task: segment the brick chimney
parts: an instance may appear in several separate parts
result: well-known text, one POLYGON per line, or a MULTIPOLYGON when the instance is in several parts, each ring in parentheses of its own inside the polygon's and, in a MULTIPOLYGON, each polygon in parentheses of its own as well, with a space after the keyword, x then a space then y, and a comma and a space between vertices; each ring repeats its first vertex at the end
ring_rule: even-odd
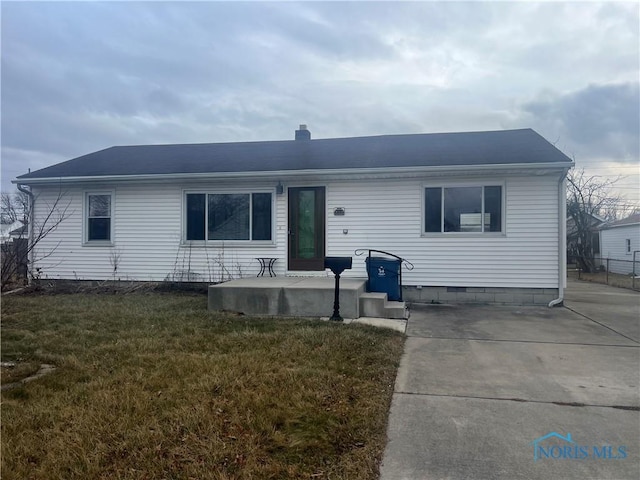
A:
POLYGON ((311 138, 311 134, 309 130, 307 129, 307 125, 305 124, 300 124, 299 129, 295 131, 295 140, 310 140, 311 138))

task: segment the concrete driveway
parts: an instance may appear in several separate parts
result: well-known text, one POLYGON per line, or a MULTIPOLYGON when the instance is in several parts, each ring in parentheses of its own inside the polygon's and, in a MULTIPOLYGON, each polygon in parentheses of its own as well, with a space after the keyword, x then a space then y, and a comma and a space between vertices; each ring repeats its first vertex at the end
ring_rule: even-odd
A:
POLYGON ((463 306, 413 306, 407 330, 408 336, 395 387, 388 428, 388 443, 381 468, 381 479, 638 479, 640 473, 640 293, 595 284, 571 282, 567 291, 565 308, 463 306))

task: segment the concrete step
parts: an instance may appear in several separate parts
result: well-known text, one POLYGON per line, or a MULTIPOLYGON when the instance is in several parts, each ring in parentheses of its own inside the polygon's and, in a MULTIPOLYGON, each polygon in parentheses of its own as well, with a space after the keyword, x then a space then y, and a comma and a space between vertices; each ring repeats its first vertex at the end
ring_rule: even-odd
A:
POLYGON ((387 297, 386 293, 369 292, 371 293, 362 293, 359 298, 360 308, 360 315, 366 317, 384 318, 384 310, 387 297))
POLYGON ((404 302, 388 301, 386 293, 372 292, 360 294, 360 315, 364 317, 368 317, 394 319, 404 319, 408 318, 408 311, 404 302))
POLYGON ((393 301, 387 301, 386 308, 385 307, 386 314, 385 318, 396 319, 408 319, 409 313, 407 308, 405 302, 393 301))

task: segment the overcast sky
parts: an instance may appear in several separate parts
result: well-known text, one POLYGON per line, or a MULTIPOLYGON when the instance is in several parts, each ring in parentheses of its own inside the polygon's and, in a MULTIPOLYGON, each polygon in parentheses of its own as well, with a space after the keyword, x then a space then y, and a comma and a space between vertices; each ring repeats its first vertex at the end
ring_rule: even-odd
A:
POLYGON ((297 125, 306 122, 314 138, 410 133, 533 128, 595 175, 626 174, 622 192, 637 202, 640 174, 639 3, 519 3, 507 2, 341 3, 95 2, 1 2, 2 26, 1 105, 2 123, 2 191, 11 190, 10 180, 17 175, 114 145, 292 139, 297 125))

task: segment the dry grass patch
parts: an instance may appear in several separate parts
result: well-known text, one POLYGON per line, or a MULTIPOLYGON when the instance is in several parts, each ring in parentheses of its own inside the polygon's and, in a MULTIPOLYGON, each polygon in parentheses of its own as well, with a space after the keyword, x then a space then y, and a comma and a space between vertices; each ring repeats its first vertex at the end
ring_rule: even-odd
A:
MULTIPOLYGON (((349 326, 305 320, 264 320, 207 313, 205 297, 168 294, 136 294, 119 296, 97 295, 19 296, 2 300, 2 360, 31 365, 54 364, 58 370, 36 381, 2 393, 2 478, 150 478, 212 478, 221 479, 278 478, 377 478, 378 464, 384 447, 387 413, 404 338, 397 333, 357 325, 349 326)), ((7 381, 20 380, 13 373, 7 381)))
POLYGON ((3 385, 10 384, 24 379, 36 374, 40 368, 40 364, 33 362, 20 362, 13 365, 0 367, 0 377, 3 385))

